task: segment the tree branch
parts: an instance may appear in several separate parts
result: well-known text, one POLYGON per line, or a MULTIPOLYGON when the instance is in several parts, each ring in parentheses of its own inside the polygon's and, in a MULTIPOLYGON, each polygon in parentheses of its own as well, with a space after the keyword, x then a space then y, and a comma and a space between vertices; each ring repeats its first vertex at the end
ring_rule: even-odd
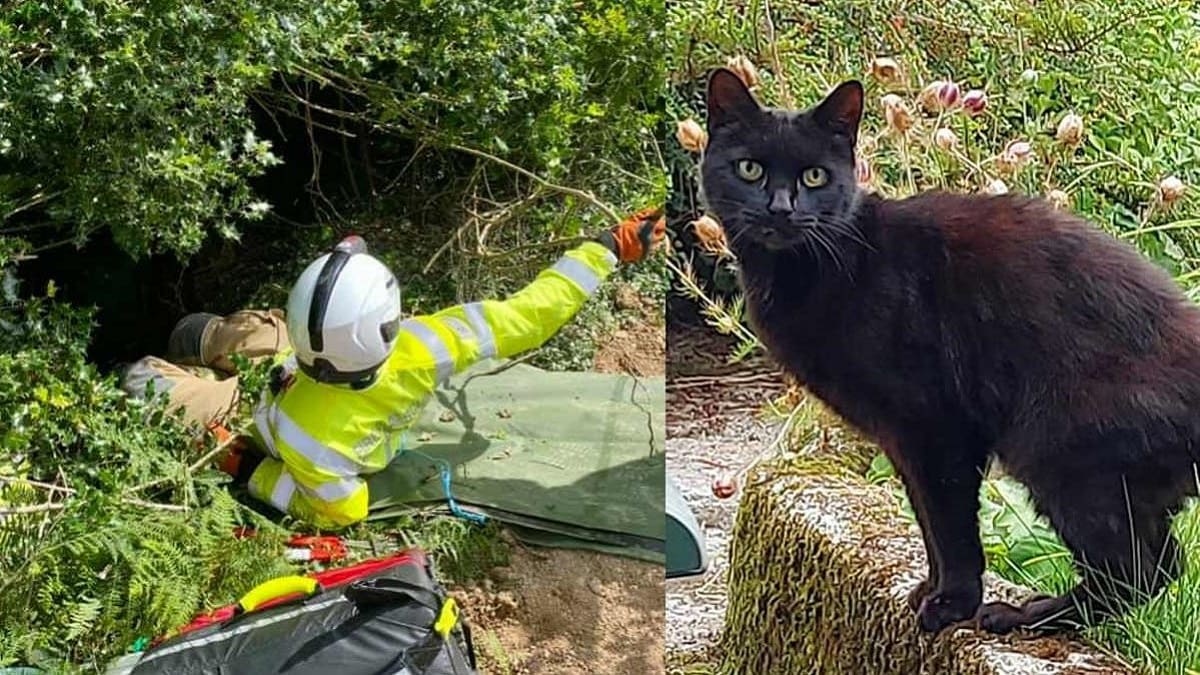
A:
POLYGON ((529 178, 546 188, 554 191, 575 196, 591 204, 602 211, 614 222, 620 222, 621 218, 613 208, 602 201, 589 191, 553 183, 545 179, 533 172, 487 152, 459 144, 451 143, 448 148, 488 160, 529 178))

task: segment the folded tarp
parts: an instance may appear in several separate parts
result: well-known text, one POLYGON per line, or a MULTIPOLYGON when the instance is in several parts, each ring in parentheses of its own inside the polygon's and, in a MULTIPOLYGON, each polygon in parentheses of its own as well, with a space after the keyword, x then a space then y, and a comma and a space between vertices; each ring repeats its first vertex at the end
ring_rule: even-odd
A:
POLYGON ((665 386, 664 378, 638 378, 628 375, 545 371, 525 364, 488 361, 452 379, 430 404, 419 423, 407 434, 406 449, 386 470, 370 478, 371 520, 391 517, 413 506, 446 503, 440 471, 434 460, 447 462, 451 468, 453 496, 464 509, 481 512, 512 527, 517 536, 537 544, 591 549, 662 562, 665 556, 665 466, 664 462, 665 386))

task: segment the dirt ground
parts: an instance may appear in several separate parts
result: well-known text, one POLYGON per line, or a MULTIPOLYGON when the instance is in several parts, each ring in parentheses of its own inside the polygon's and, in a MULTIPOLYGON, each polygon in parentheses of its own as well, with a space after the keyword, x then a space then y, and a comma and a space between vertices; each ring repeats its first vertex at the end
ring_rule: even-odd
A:
POLYGON ((616 675, 650 675, 664 672, 663 632, 664 610, 664 579, 661 565, 583 551, 523 547, 515 543, 509 566, 494 569, 489 578, 476 587, 451 589, 463 604, 471 623, 480 670, 487 675, 574 675, 584 673, 602 673, 616 675))
MULTIPOLYGON (((585 551, 526 547, 510 537, 511 564, 492 570, 488 578, 473 586, 450 589, 461 601, 472 627, 480 671, 486 675, 574 675, 599 672, 608 675, 652 675, 664 673, 664 578, 662 565, 585 551)), ((661 313, 628 287, 617 288, 617 305, 633 316, 602 344, 596 358, 595 370, 654 377, 664 373, 665 333, 661 313)))

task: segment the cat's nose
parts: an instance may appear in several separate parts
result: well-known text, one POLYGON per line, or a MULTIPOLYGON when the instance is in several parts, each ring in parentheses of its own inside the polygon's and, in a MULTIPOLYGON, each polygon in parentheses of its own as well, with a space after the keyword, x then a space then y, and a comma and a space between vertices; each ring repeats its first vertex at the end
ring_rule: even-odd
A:
POLYGON ((768 211, 775 214, 791 213, 793 210, 793 203, 792 196, 789 190, 780 188, 773 193, 768 207, 768 211))

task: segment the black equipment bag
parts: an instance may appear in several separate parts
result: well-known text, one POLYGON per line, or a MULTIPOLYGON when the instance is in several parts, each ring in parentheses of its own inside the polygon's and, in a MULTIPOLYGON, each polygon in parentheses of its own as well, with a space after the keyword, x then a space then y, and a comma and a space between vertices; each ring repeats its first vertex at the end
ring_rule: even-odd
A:
POLYGON ((395 555, 305 577, 286 577, 265 583, 247 594, 239 603, 200 617, 182 629, 181 633, 152 647, 123 672, 132 675, 232 674, 345 675, 477 675, 469 631, 454 602, 434 578, 428 556, 416 548, 395 555))

